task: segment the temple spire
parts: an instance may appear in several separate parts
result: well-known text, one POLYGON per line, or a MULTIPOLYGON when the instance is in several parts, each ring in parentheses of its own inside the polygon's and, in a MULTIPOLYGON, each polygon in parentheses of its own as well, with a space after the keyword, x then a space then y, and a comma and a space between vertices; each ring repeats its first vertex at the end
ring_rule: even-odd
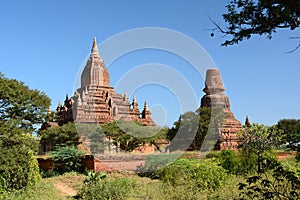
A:
POLYGON ((248 127, 251 127, 251 125, 250 121, 248 117, 248 115, 246 115, 245 125, 248 127))
POLYGON ((146 100, 144 103, 144 110, 148 111, 149 110, 148 107, 146 100))
POLYGON ((91 55, 95 56, 100 57, 100 56, 97 45, 96 37, 94 37, 93 44, 91 52, 91 55))
POLYGON ((151 116, 151 112, 150 112, 146 101, 145 100, 144 107, 144 108, 141 114, 142 114, 142 119, 149 119, 147 120, 151 119, 152 122, 151 116))

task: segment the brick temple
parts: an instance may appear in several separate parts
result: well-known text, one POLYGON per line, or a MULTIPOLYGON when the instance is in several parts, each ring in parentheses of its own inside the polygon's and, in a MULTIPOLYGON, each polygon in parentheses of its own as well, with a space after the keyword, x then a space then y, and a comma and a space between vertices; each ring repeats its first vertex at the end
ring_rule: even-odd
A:
POLYGON ((151 117, 151 113, 146 102, 141 113, 138 107, 138 102, 134 96, 131 104, 127 95, 127 94, 122 95, 115 92, 114 87, 110 86, 110 75, 107 68, 104 63, 104 62, 99 53, 97 45, 96 38, 94 38, 92 49, 81 76, 81 86, 75 91, 74 96, 70 98, 66 97, 63 106, 59 103, 56 110, 59 117, 59 125, 72 121, 83 123, 95 123, 102 124, 116 120, 137 121, 146 126, 151 126, 155 125, 151 117))
MULTIPOLYGON (((233 149, 237 149, 238 145, 238 139, 237 134, 242 128, 241 123, 235 118, 233 113, 231 112, 229 99, 225 93, 225 87, 224 87, 219 69, 215 68, 207 70, 206 74, 205 87, 203 90, 205 93, 201 100, 201 107, 206 107, 213 108, 219 107, 223 109, 225 113, 225 118, 222 125, 219 129, 219 138, 214 148, 216 150, 233 149)), ((248 119, 248 123, 250 123, 249 121, 248 119)))
MULTIPOLYGON (((139 111, 137 99, 134 96, 130 104, 129 98, 126 93, 122 95, 115 92, 114 88, 110 84, 110 75, 98 50, 96 39, 94 38, 92 49, 81 76, 81 83, 80 88, 77 89, 71 99, 67 95, 63 105, 60 102, 57 107, 58 122, 49 122, 45 123, 42 129, 56 125, 62 125, 69 122, 91 123, 102 124, 116 120, 137 121, 146 126, 154 126, 155 124, 151 117, 151 113, 146 102, 145 101, 143 111, 139 111)), ((223 84, 219 69, 213 68, 206 71, 205 87, 203 90, 205 93, 201 100, 201 107, 207 107, 212 108, 217 107, 221 107, 225 113, 225 117, 221 127, 218 128, 218 140, 214 147, 215 150, 232 149, 237 149, 238 141, 237 133, 241 130, 242 126, 240 122, 235 118, 233 113, 231 112, 229 99, 225 92, 225 88, 223 84)))

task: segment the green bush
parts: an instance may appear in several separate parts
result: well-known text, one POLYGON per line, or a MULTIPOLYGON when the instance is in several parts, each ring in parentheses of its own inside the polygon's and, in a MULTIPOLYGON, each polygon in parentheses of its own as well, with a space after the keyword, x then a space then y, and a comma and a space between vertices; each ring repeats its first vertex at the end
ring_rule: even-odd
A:
MULTIPOLYGON (((258 164, 257 160, 258 158, 257 153, 249 149, 243 149, 235 151, 231 150, 223 150, 219 152, 214 151, 207 154, 205 158, 215 158, 219 160, 221 166, 229 172, 229 173, 237 175, 250 174, 256 173, 258 164)), ((263 169, 267 170, 271 169, 275 168, 274 167, 278 162, 277 155, 275 151, 273 150, 267 150, 269 151, 265 151, 262 155, 263 165, 263 169)))
POLYGON ((262 156, 263 162, 263 169, 267 170, 271 170, 275 168, 278 164, 279 160, 278 162, 278 155, 276 151, 274 150, 267 150, 269 151, 265 151, 262 156))
MULTIPOLYGON (((220 162, 220 165, 230 173, 238 175, 248 174, 252 174, 256 172, 258 163, 257 162, 258 157, 256 153, 252 151, 247 149, 247 150, 234 151, 232 150, 224 150, 218 153, 214 154, 215 155, 214 157, 218 158, 220 162)), ((267 170, 272 169, 275 167, 278 162, 277 156, 276 152, 272 150, 268 150, 263 153, 262 158, 263 169, 267 170)))
POLYGON ((60 175, 60 173, 52 169, 50 170, 46 170, 40 169, 40 173, 43 179, 44 178, 48 178, 58 176, 60 175))
POLYGON ((239 151, 240 163, 241 161, 240 169, 240 173, 245 174, 251 174, 257 172, 257 161, 258 157, 256 153, 250 150, 241 150, 239 151))
POLYGON ((78 150, 77 147, 73 146, 62 146, 64 147, 59 147, 54 151, 52 151, 50 155, 54 157, 55 170, 62 173, 67 172, 75 171, 78 172, 83 172, 82 163, 82 159, 85 154, 85 152, 78 150))
POLYGON ((78 196, 79 199, 92 200, 120 200, 127 199, 135 188, 136 184, 135 182, 126 178, 117 178, 115 179, 103 179, 92 184, 89 184, 83 187, 79 193, 78 196))
POLYGON ((2 191, 9 191, 18 190, 28 186, 34 185, 41 178, 39 173, 39 169, 37 160, 35 157, 33 152, 27 148, 23 147, 15 147, 13 146, 9 148, 0 148, 1 153, 0 154, 0 187, 2 191))
POLYGON ((54 146, 70 146, 75 145, 75 146, 79 144, 79 138, 80 138, 74 123, 68 123, 61 126, 58 126, 41 130, 38 132, 39 138, 40 136, 41 143, 45 143, 50 142, 54 146))
POLYGON ((235 151, 231 150, 223 150, 219 155, 218 153, 218 157, 220 160, 220 165, 230 173, 233 174, 238 174, 240 169, 240 165, 241 165, 240 161, 235 151))
POLYGON ((194 190, 213 190, 223 185, 225 181, 229 176, 226 171, 226 170, 222 168, 216 160, 208 160, 210 159, 200 161, 196 160, 180 159, 170 165, 162 169, 160 173, 160 179, 164 182, 174 187, 182 186, 189 187, 194 190))
POLYGON ((219 158, 220 154, 220 151, 210 151, 210 152, 206 154, 205 158, 209 159, 214 158, 219 158))
POLYGON ((0 200, 42 200, 40 199, 47 200, 62 200, 64 199, 53 185, 53 184, 47 181, 43 180, 39 181, 35 185, 29 186, 20 190, 18 190, 11 192, 7 192, 0 195, 0 200))
POLYGON ((181 154, 175 153, 168 154, 160 154, 148 155, 145 161, 145 164, 141 166, 137 169, 139 176, 152 178, 153 179, 158 179, 159 177, 159 173, 158 171, 165 166, 169 165, 171 163, 181 156, 179 155, 181 154))
POLYGON ((94 184, 98 182, 99 181, 101 180, 99 179, 105 179, 107 177, 107 173, 106 172, 102 172, 99 174, 95 173, 97 172, 92 171, 88 171, 86 175, 87 176, 84 181, 84 183, 88 185, 89 184, 94 184))
POLYGON ((284 170, 290 171, 295 173, 295 174, 299 179, 300 177, 300 164, 299 162, 291 161, 281 161, 280 163, 284 170))
POLYGON ((284 169, 279 163, 271 173, 271 177, 269 174, 252 176, 247 178, 247 183, 239 183, 239 189, 241 192, 242 199, 289 199, 294 200, 299 199, 300 193, 300 179, 296 176, 294 172, 284 169))
MULTIPOLYGON (((250 150, 242 150, 240 151, 239 152, 240 162, 241 162, 240 166, 239 173, 245 174, 249 174, 257 172, 258 160, 258 155, 254 152, 250 150)), ((267 150, 269 151, 265 151, 262 155, 262 166, 265 171, 272 169, 277 165, 278 161, 277 155, 275 151, 273 150, 267 150)))

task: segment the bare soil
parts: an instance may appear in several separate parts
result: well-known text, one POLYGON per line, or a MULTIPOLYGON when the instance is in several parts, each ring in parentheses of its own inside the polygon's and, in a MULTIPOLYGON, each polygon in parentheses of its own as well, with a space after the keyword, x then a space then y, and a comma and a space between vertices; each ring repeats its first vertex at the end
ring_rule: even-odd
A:
POLYGON ((83 181, 86 178, 82 175, 65 175, 67 176, 63 176, 55 177, 53 180, 53 184, 63 197, 71 197, 76 196, 81 187, 82 187, 83 181))

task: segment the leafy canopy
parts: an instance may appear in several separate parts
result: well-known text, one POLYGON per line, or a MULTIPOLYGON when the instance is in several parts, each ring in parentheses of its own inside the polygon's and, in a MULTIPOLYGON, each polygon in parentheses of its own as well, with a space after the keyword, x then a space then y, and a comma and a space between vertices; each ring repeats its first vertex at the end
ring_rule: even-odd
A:
POLYGON ((174 122, 174 127, 169 130, 168 135, 168 139, 172 141, 174 139, 176 142, 176 146, 171 143, 170 148, 176 150, 174 149, 178 149, 187 150, 181 148, 185 148, 189 147, 189 150, 211 150, 214 146, 217 141, 219 134, 218 128, 222 125, 225 115, 223 109, 217 107, 212 109, 204 107, 198 109, 194 112, 190 111, 185 113, 180 116, 178 121, 174 122), (190 142, 190 144, 185 144, 185 142, 190 142), (179 142, 182 146, 177 145, 179 142))
POLYGON ((299 28, 300 22, 300 0, 260 0, 256 1, 252 0, 231 0, 226 7, 227 9, 227 13, 223 14, 223 18, 227 25, 226 29, 222 28, 217 24, 215 22, 216 28, 212 30, 219 29, 224 34, 232 36, 231 40, 226 40, 222 45, 224 46, 236 44, 246 39, 250 39, 252 35, 266 35, 270 39, 272 38, 272 34, 276 32, 277 29, 282 29, 287 28, 293 30, 299 28))
POLYGON ((44 122, 44 118, 47 114, 47 110, 50 104, 50 100, 44 93, 37 90, 28 89, 29 87, 14 79, 5 78, 3 74, 0 71, 0 164, 0 193, 3 188, 5 191, 18 190, 27 186, 34 185, 40 178, 38 164, 34 154, 38 148, 38 141, 32 134, 35 129, 40 123, 44 122))
POLYGON ((17 127, 22 129, 27 132, 32 133, 35 129, 34 125, 38 125, 44 122, 45 117, 47 114, 47 110, 50 105, 50 100, 44 93, 37 90, 32 90, 22 82, 12 79, 5 78, 3 74, 0 72, 0 123, 9 122, 17 127))
POLYGON ((101 127, 106 136, 110 139, 112 139, 114 144, 118 146, 119 146, 119 148, 125 151, 129 151, 130 152, 139 147, 143 146, 147 143, 153 144, 154 145, 158 148, 160 148, 156 145, 156 141, 159 139, 164 139, 166 134, 166 129, 158 127, 144 126, 138 122, 131 122, 120 120, 116 121, 114 121, 110 123, 102 124, 101 127))
POLYGON ((77 132, 77 130, 74 124, 75 123, 67 123, 69 124, 65 124, 62 126, 58 126, 39 131, 39 133, 38 134, 41 140, 41 142, 51 142, 51 143, 53 147, 58 146, 62 146, 67 145, 69 146, 74 145, 78 145, 79 143, 79 136, 77 132))
POLYGON ((239 183, 239 190, 241 190, 241 194, 242 198, 240 199, 285 199, 294 200, 299 199, 300 191, 300 180, 294 172, 284 169, 283 166, 278 163, 273 172, 271 172, 271 176, 267 175, 263 176, 261 175, 255 176, 251 176, 246 179, 247 183, 239 183))
POLYGON ((240 143, 240 147, 244 150, 249 151, 249 150, 256 153, 258 157, 257 163, 258 165, 258 173, 261 173, 263 170, 263 153, 272 149, 279 146, 282 142, 283 137, 282 133, 284 133, 276 127, 278 126, 267 126, 260 124, 253 123, 251 126, 244 125, 243 128, 238 134, 239 139, 240 143))
POLYGON ((282 119, 277 123, 277 127, 282 130, 284 131, 284 142, 287 142, 289 147, 293 150, 297 150, 300 151, 300 120, 294 119, 282 119))

